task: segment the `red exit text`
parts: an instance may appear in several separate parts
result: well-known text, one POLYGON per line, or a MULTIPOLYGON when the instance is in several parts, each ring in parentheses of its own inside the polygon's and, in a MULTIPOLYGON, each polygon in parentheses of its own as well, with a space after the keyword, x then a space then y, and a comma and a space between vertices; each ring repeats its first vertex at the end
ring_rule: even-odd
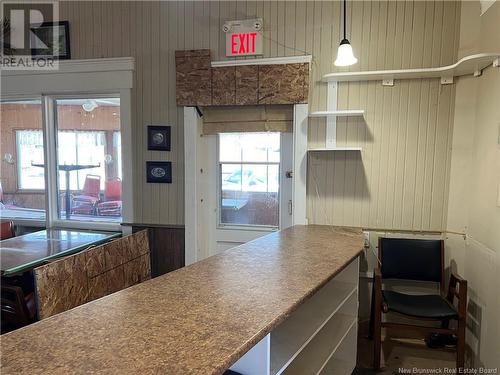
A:
POLYGON ((256 42, 257 32, 250 32, 248 33, 239 33, 231 34, 231 55, 235 55, 254 54, 256 53, 256 42))

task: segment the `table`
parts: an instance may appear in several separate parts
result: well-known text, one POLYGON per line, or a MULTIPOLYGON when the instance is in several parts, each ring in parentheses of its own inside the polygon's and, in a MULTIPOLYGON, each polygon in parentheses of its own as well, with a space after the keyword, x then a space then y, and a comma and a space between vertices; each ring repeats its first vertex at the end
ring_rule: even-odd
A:
POLYGON ((242 358, 253 352, 256 356, 247 362, 257 366, 293 366, 294 373, 303 374, 297 366, 313 361, 302 361, 309 354, 314 354, 314 365, 327 360, 328 373, 349 374, 355 363, 359 267, 358 256, 363 252, 363 236, 361 231, 324 226, 293 226, 273 233, 180 269, 112 294, 2 336, 1 374, 71 374, 94 373, 119 374, 168 374, 219 375, 232 366, 234 370, 247 375, 270 373, 257 370, 238 370, 242 358), (328 359, 331 352, 336 352, 337 343, 349 354, 345 367, 339 368, 335 362, 328 359), (255 345, 270 338, 270 350, 254 353, 255 345), (301 351, 294 360, 289 360, 297 351, 301 351))
MULTIPOLYGON (((70 219, 71 208, 70 187, 70 172, 79 170, 96 168, 100 167, 100 163, 96 165, 69 165, 63 164, 58 166, 59 171, 64 171, 66 176, 66 181, 65 186, 66 184, 65 197, 65 207, 66 219, 70 219)), ((32 166, 45 168, 45 164, 32 163, 31 164, 32 166)))
POLYGON ((248 201, 248 199, 235 199, 223 198, 222 201, 222 208, 227 209, 232 209, 236 211, 239 210, 247 205, 248 201))
POLYGON ((42 264, 49 260, 66 255, 72 254, 82 250, 92 245, 100 244, 114 238, 121 236, 121 233, 105 232, 93 232, 76 230, 56 229, 50 229, 35 232, 20 236, 0 241, 1 272, 2 276, 6 276, 25 271, 42 264))

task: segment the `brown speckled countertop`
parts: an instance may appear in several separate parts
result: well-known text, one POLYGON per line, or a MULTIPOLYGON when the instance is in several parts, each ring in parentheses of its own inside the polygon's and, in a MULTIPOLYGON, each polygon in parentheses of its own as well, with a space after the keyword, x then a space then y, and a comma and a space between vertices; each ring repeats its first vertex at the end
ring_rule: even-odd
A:
POLYGON ((1 337, 1 374, 84 374, 91 373, 136 374, 220 374, 281 322, 304 301, 341 270, 363 250, 362 232, 339 228, 312 225, 294 227, 274 233, 204 260, 187 267, 86 304, 1 337))

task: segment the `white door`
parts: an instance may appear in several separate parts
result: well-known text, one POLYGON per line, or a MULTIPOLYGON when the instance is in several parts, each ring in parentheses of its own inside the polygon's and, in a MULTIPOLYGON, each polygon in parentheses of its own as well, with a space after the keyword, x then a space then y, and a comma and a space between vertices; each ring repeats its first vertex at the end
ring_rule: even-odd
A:
POLYGON ((222 133, 217 136, 216 149, 216 165, 214 178, 216 182, 216 221, 212 226, 215 243, 210 252, 215 253, 234 247, 272 232, 292 225, 292 201, 293 137, 292 133, 222 133))

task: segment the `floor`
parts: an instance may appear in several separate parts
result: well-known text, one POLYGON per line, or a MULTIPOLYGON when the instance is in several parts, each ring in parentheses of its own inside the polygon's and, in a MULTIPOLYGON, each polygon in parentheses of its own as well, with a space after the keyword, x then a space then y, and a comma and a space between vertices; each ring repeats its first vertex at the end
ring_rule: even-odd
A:
POLYGON ((368 339, 366 333, 366 324, 360 324, 358 343, 358 366, 352 375, 389 375, 406 373, 402 369, 411 370, 407 373, 413 373, 412 368, 425 369, 446 368, 455 369, 455 352, 451 350, 433 349, 427 348, 424 341, 424 337, 416 338, 410 338, 400 335, 396 336, 394 332, 387 332, 388 337, 385 337, 382 347, 382 367, 380 371, 375 371, 371 368, 373 355, 373 341, 368 339))

